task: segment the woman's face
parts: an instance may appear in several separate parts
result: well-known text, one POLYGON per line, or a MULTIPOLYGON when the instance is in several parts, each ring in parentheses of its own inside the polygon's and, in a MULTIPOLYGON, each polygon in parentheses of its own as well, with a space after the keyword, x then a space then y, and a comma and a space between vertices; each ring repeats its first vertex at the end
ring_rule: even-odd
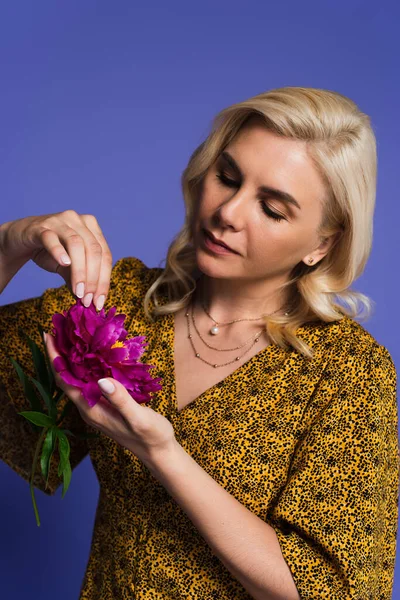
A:
POLYGON ((195 211, 193 232, 198 266, 201 271, 211 277, 257 281, 269 279, 282 283, 286 281, 294 266, 303 261, 308 265, 308 258, 313 257, 315 265, 327 252, 333 239, 329 238, 323 244, 316 232, 322 217, 322 204, 325 192, 323 182, 307 153, 305 143, 280 137, 270 132, 261 123, 252 121, 242 129, 210 168, 205 176, 200 199, 195 211), (238 253, 217 254, 209 250, 204 243, 204 227, 238 253), (275 192, 262 187, 278 190, 287 196, 275 192))

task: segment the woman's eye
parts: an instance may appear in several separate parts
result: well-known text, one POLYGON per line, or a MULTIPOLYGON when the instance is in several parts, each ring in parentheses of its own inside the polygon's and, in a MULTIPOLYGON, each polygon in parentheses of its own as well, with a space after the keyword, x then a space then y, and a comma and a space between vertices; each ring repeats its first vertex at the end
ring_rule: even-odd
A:
POLYGON ((228 178, 222 173, 221 172, 216 175, 217 179, 219 179, 222 184, 227 186, 228 187, 237 187, 241 184, 237 182, 228 178))
MULTIPOLYGON (((219 181, 225 186, 232 188, 239 187, 240 183, 235 181, 228 178, 220 171, 216 176, 219 181)), ((282 220, 286 220, 285 217, 274 212, 268 207, 268 205, 261 201, 261 206, 264 213, 269 217, 273 219, 278 222, 282 220)))
POLYGON ((277 221, 286 220, 283 216, 271 211, 267 204, 266 205, 263 201, 261 204, 262 205, 262 209, 266 215, 277 221))

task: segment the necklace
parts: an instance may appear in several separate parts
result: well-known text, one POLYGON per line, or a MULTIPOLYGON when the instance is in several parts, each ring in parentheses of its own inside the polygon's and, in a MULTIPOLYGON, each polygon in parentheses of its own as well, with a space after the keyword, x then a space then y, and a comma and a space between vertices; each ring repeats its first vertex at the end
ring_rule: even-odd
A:
MULTIPOLYGON (((246 351, 231 361, 221 364, 215 364, 208 361, 202 358, 195 348, 190 328, 189 314, 189 310, 187 310, 186 314, 188 330, 188 337, 190 340, 193 349, 195 353, 195 356, 207 364, 215 368, 222 367, 233 363, 243 357, 255 344, 259 339, 258 334, 256 334, 253 342, 246 351)), ((192 317, 194 324, 195 322, 193 308, 193 303, 191 303, 192 307, 192 317)))
MULTIPOLYGON (((211 349, 219 351, 230 351, 242 348, 244 346, 249 343, 249 341, 253 340, 254 334, 249 337, 244 343, 239 346, 233 348, 223 349, 217 348, 210 345, 207 342, 202 336, 196 325, 195 319, 194 316, 194 309, 192 304, 192 320, 194 328, 199 337, 206 346, 211 349)), ((262 328, 256 335, 256 338, 260 336, 263 330, 262 328)))
MULTIPOLYGON (((209 313, 206 308, 203 301, 202 303, 203 309, 209 318, 213 321, 214 325, 211 328, 209 332, 213 335, 217 335, 219 332, 219 326, 223 326, 231 324, 242 321, 256 321, 266 316, 271 316, 275 314, 282 309, 278 309, 272 313, 261 315, 260 317, 256 318, 237 319, 230 321, 222 323, 218 323, 209 313)), ((285 316, 287 316, 289 312, 285 312, 285 316)))

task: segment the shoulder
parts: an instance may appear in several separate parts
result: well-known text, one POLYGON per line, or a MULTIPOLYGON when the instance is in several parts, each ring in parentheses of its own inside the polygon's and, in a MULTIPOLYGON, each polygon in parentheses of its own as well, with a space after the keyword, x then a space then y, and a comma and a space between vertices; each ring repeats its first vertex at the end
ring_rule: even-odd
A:
POLYGON ((130 281, 141 277, 148 268, 142 260, 136 257, 128 256, 130 257, 123 257, 117 260, 113 266, 112 269, 111 279, 113 283, 117 284, 122 281, 125 283, 129 283, 130 281))
MULTIPOLYGON (((123 312, 132 317, 144 319, 144 300, 147 292, 158 276, 162 273, 163 269, 156 267, 149 267, 139 258, 132 256, 119 258, 113 266, 110 281, 110 288, 105 307, 115 305, 119 312, 123 312)), ((154 303, 150 299, 150 309, 154 303)))
POLYGON ((346 316, 339 320, 328 323, 319 321, 301 329, 300 336, 314 349, 314 357, 304 365, 304 376, 315 383, 315 391, 307 409, 313 421, 326 412, 333 415, 338 425, 349 420, 355 423, 377 418, 388 424, 388 427, 397 426, 398 417, 397 400, 397 373, 392 357, 387 348, 381 344, 360 323, 346 316))
POLYGON ((355 376, 359 377, 373 370, 377 373, 396 379, 396 370, 393 359, 388 349, 377 340, 361 323, 345 315, 342 319, 330 322, 317 321, 299 328, 297 335, 313 348, 316 361, 325 360, 329 355, 331 364, 335 364, 337 369, 351 369, 355 376))
POLYGON ((123 257, 117 260, 112 268, 110 288, 117 287, 128 287, 133 292, 145 291, 162 271, 163 269, 155 267, 148 267, 141 259, 131 256, 123 257))

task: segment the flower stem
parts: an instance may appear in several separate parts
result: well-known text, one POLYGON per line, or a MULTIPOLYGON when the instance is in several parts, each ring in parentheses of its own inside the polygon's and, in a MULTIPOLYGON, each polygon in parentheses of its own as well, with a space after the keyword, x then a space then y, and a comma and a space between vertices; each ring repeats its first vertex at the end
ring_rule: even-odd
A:
POLYGON ((31 474, 30 481, 30 490, 34 509, 37 525, 40 526, 40 521, 37 507, 34 492, 34 487, 33 483, 34 477, 36 471, 36 467, 40 449, 47 432, 48 428, 44 428, 36 446, 35 453, 33 461, 31 474))

